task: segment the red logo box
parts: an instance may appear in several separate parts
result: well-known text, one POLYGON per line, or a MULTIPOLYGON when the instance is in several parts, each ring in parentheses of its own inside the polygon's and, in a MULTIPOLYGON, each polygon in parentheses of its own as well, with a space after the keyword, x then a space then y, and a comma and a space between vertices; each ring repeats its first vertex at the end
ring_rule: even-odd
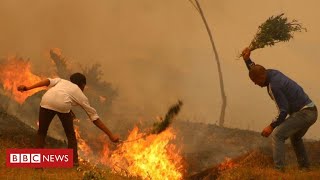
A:
POLYGON ((7 167, 26 168, 72 168, 73 166, 73 150, 71 149, 7 149, 6 152, 6 163, 7 167))

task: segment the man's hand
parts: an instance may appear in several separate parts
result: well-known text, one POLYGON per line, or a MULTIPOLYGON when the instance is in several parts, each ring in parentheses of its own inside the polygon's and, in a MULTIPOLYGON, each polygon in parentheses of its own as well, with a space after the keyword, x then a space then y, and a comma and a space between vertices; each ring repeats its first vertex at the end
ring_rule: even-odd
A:
POLYGON ((270 124, 269 126, 265 127, 261 133, 262 136, 267 137, 273 132, 273 128, 270 124))
POLYGON ((245 48, 242 52, 242 54, 241 54, 244 60, 246 61, 250 59, 250 57, 251 51, 249 47, 245 48))
POLYGON ((119 142, 120 138, 119 139, 119 134, 118 136, 117 134, 112 136, 111 135, 110 140, 115 143, 119 142))
POLYGON ((25 85, 21 85, 17 87, 17 90, 21 92, 27 91, 28 89, 25 85))

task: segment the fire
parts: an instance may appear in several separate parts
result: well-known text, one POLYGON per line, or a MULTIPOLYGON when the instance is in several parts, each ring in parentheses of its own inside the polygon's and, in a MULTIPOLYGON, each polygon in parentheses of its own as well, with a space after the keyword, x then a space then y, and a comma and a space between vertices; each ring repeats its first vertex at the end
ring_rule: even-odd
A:
POLYGON ((161 133, 157 135, 150 135, 144 138, 143 139, 144 133, 139 133, 139 129, 135 127, 130 134, 127 140, 118 147, 111 155, 110 160, 110 164, 114 172, 124 175, 132 177, 140 177, 143 179, 159 179, 163 180, 166 179, 170 180, 181 179, 183 178, 183 172, 182 157, 179 153, 174 144, 169 144, 169 141, 175 138, 175 136, 172 129, 168 129, 161 133))
POLYGON ((109 157, 110 153, 109 146, 106 142, 103 147, 102 154, 102 158, 100 159, 100 163, 104 165, 109 165, 109 157))
POLYGON ((40 81, 42 79, 38 76, 34 75, 31 71, 31 66, 30 62, 21 58, 19 59, 16 57, 9 57, 2 63, 0 63, 0 83, 2 84, 5 91, 6 95, 10 97, 16 101, 21 104, 25 101, 26 98, 43 89, 44 88, 38 88, 28 91, 22 93, 18 91, 17 90, 17 86, 22 85, 27 85, 27 86, 31 85, 40 81))
POLYGON ((221 171, 222 171, 233 168, 234 167, 238 165, 233 161, 232 160, 232 159, 227 157, 226 159, 225 157, 225 161, 221 163, 218 167, 218 170, 221 171))
MULTIPOLYGON (((82 137, 81 137, 79 128, 76 124, 74 127, 75 129, 75 133, 78 144, 78 152, 80 160, 83 160, 82 157, 88 157, 92 155, 93 154, 91 149, 90 147, 82 137)), ((88 161, 88 158, 87 159, 88 161)))

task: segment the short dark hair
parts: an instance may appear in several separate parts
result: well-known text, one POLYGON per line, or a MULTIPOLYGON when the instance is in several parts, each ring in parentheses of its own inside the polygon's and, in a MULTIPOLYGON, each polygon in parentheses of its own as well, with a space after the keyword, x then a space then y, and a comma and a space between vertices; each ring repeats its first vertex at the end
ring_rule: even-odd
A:
POLYGON ((79 86, 79 87, 85 85, 86 85, 86 78, 83 74, 79 73, 75 73, 70 76, 70 81, 75 84, 79 86))

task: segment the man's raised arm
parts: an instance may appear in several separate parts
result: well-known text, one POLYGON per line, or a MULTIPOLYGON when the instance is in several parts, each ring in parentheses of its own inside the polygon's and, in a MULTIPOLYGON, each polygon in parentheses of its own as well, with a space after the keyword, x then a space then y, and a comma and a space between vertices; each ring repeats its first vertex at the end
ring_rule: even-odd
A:
POLYGON ((247 47, 248 48, 245 48, 242 52, 242 56, 244 60, 244 62, 245 62, 248 69, 248 70, 252 69, 250 68, 256 64, 250 59, 251 50, 247 47))

